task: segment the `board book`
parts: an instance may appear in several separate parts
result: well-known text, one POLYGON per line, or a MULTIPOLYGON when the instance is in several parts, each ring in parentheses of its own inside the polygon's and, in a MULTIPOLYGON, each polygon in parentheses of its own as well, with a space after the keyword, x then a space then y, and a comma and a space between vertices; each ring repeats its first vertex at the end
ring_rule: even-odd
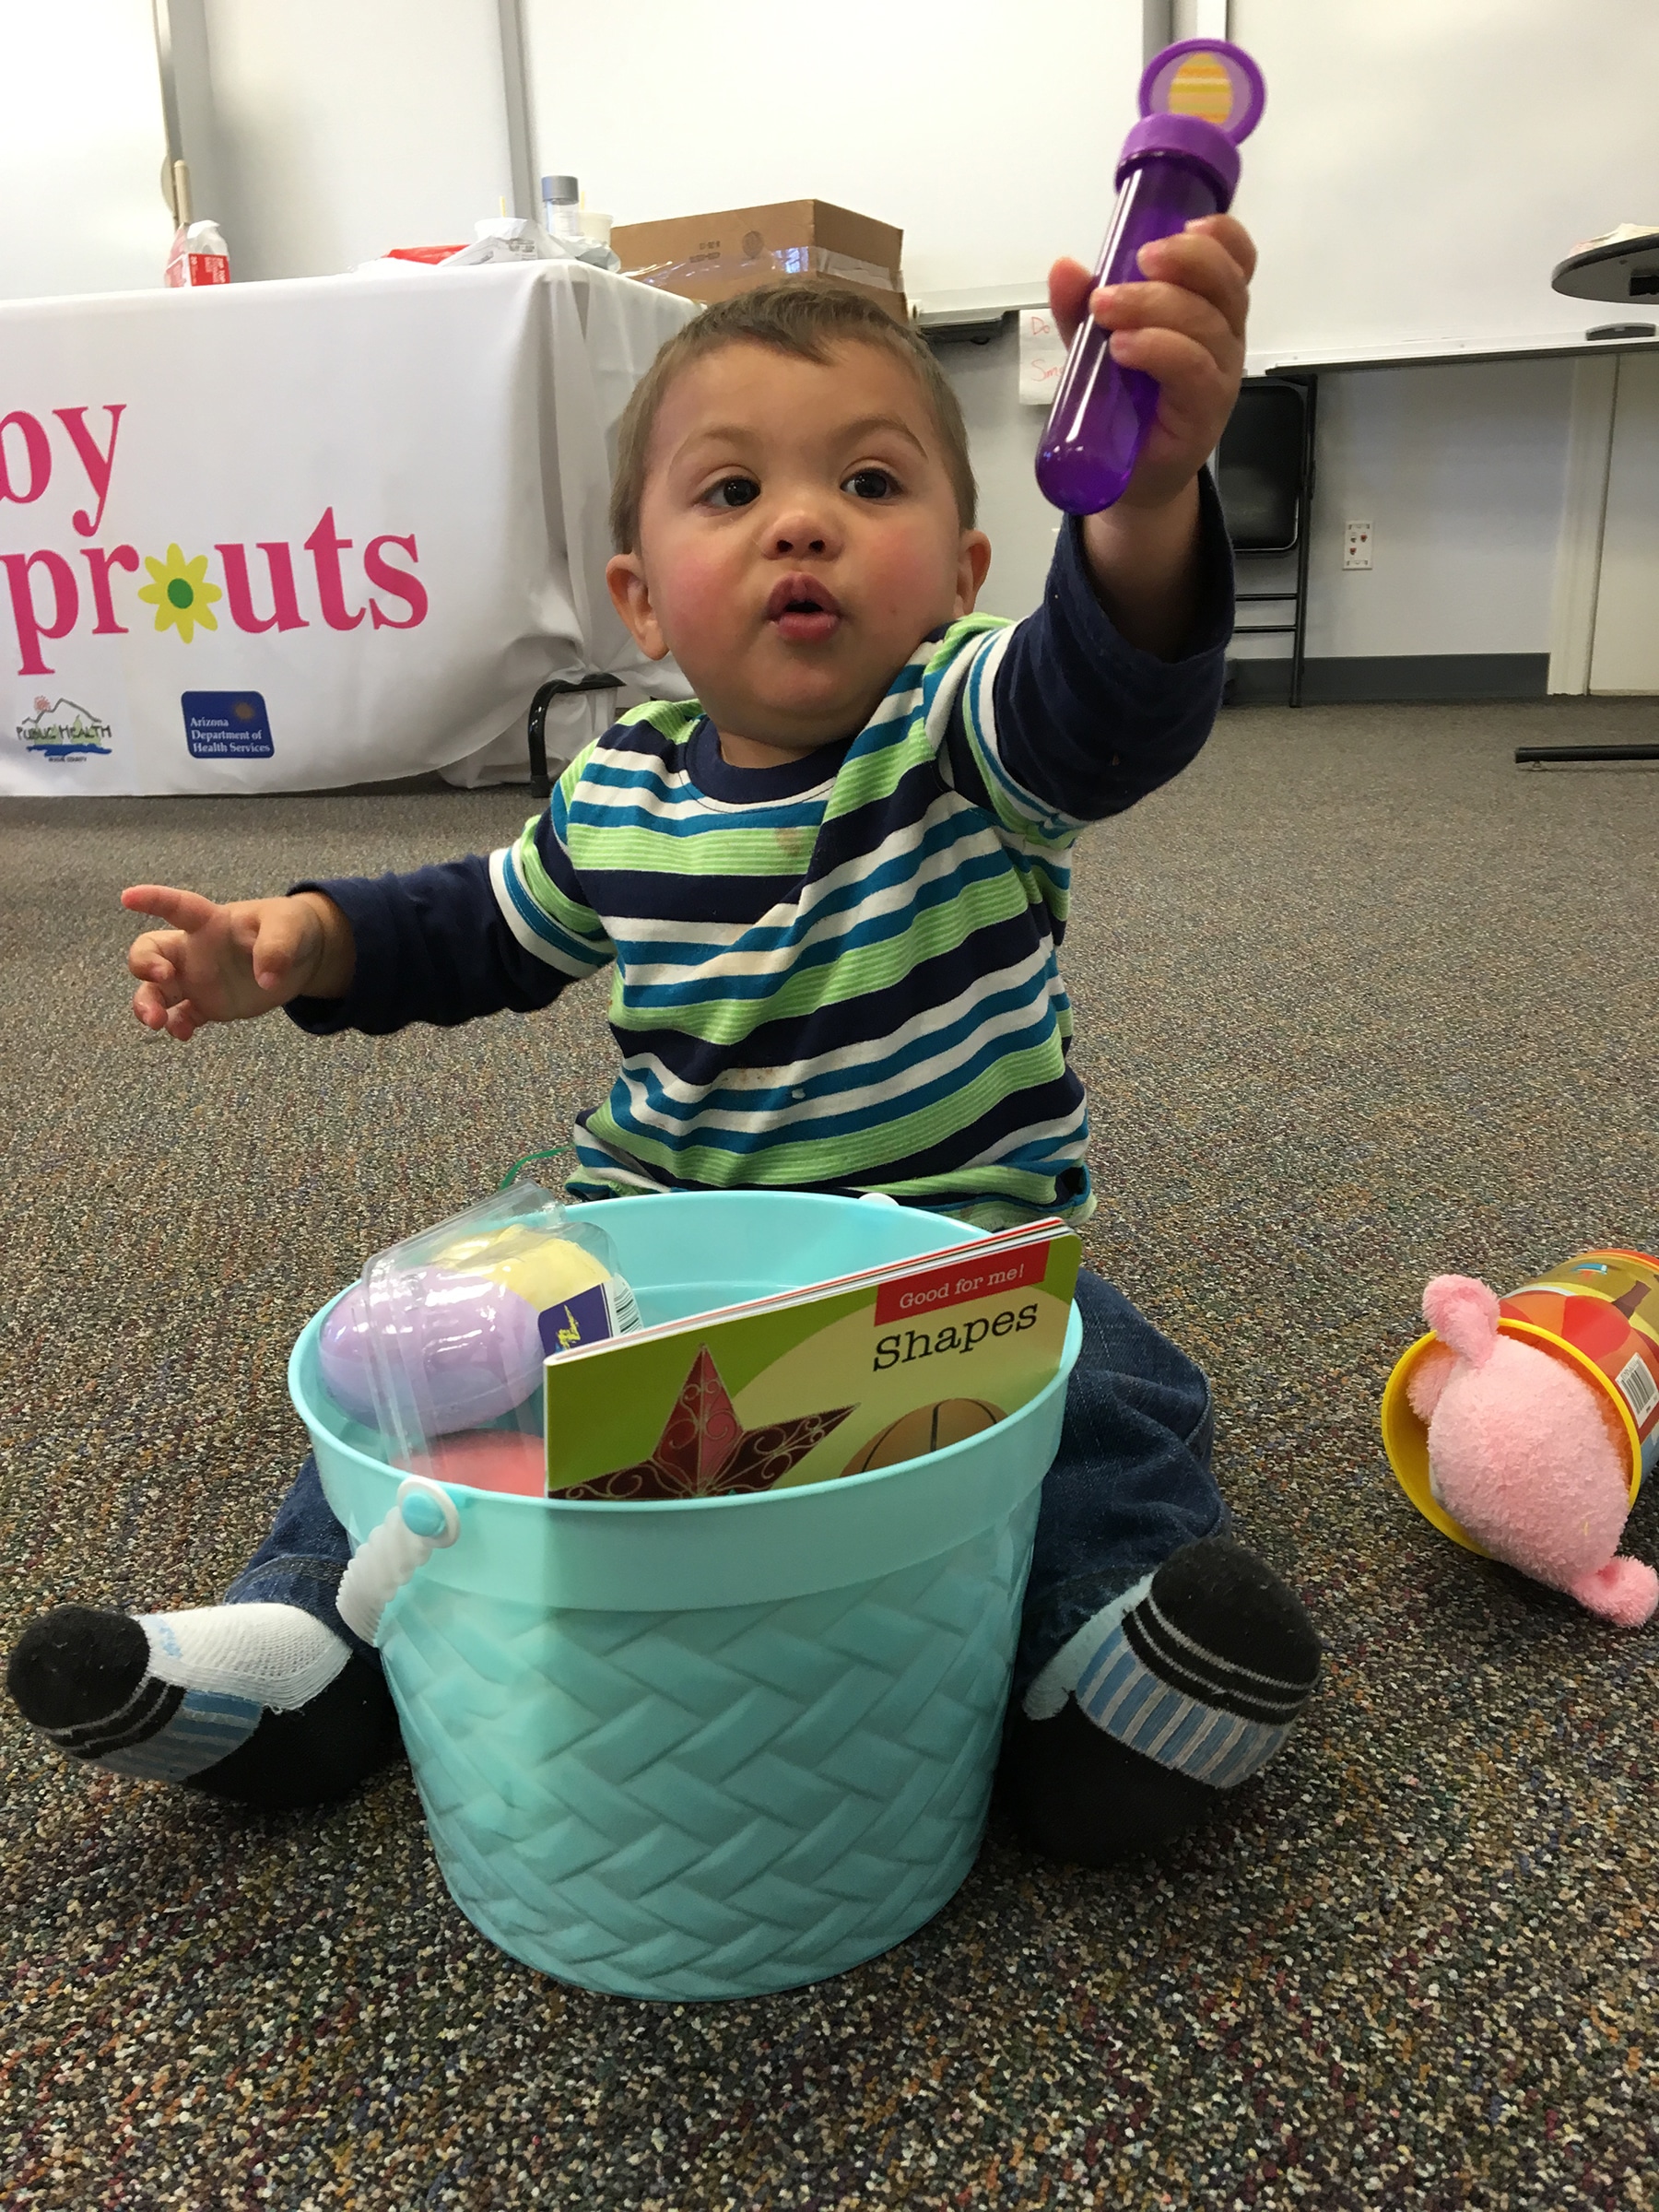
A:
POLYGON ((1059 1219, 1050 1218, 928 1254, 551 1355, 545 1365, 547 1492, 568 1500, 640 1500, 724 1496, 814 1483, 888 1465, 962 1441, 1014 1413, 1046 1387, 1059 1369, 1081 1254, 1080 1239, 1059 1219))

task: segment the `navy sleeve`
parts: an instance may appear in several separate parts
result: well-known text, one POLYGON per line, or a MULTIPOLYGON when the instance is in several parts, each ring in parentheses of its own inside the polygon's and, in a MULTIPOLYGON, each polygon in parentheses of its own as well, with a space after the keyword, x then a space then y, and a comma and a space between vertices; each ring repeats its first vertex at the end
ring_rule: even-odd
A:
POLYGON ((323 891, 338 905, 350 924, 357 954, 351 990, 343 1000, 298 997, 284 1009, 301 1029, 319 1036, 352 1030, 373 1035, 390 1034, 417 1020, 447 1027, 505 1010, 529 1012, 547 1006, 572 978, 527 951, 509 930, 494 894, 487 858, 477 855, 398 875, 303 882, 290 888, 323 891))
POLYGON ((1200 583, 1195 618, 1180 657, 1169 662, 1124 641, 1099 603, 1088 571, 1078 519, 1068 518, 1058 537, 1042 606, 1013 629, 996 654, 987 717, 976 686, 964 687, 965 713, 955 713, 947 740, 953 782, 963 794, 1006 818, 1012 808, 1049 832, 1121 812, 1179 773, 1202 748, 1219 706, 1233 616, 1232 552, 1208 470, 1200 473, 1200 583))

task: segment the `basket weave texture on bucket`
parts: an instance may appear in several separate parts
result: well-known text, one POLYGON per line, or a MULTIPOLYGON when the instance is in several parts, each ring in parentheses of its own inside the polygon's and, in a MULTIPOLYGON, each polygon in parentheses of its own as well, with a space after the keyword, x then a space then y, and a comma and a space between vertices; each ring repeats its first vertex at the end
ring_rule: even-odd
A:
POLYGON ((458 1905, 505 1950, 561 1978, 595 1990, 682 1999, 718 1998, 794 1985, 838 1971, 898 1942, 947 1901, 971 1865, 982 1830, 1038 1502, 1034 1489, 1009 1519, 940 1555, 874 1581, 765 1605, 667 1613, 600 1612, 477 1602, 418 1576, 400 1602, 384 1653, 440 1864, 458 1905))

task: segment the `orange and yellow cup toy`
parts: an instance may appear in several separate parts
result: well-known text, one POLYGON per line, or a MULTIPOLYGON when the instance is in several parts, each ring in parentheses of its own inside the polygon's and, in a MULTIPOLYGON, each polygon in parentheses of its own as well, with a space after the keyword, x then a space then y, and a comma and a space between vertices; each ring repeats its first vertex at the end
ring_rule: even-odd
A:
MULTIPOLYGON (((1583 1252, 1500 1300, 1499 1333, 1533 1344, 1572 1368, 1605 1397, 1628 1441, 1630 1503, 1659 1454, 1659 1257, 1610 1247, 1583 1252)), ((1489 1556, 1434 1497, 1430 1483, 1428 1429, 1411 1405, 1406 1384, 1418 1363, 1441 1340, 1431 1330, 1408 1347, 1393 1371, 1382 1402, 1382 1437, 1394 1472, 1413 1504, 1441 1532, 1472 1551, 1489 1556)))

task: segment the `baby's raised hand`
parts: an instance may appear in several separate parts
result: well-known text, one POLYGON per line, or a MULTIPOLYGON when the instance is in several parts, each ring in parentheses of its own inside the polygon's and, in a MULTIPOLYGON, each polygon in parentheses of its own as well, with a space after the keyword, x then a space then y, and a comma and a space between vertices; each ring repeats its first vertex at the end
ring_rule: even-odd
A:
POLYGON ((1244 365, 1248 288, 1257 257, 1250 235, 1233 217, 1198 218, 1183 230, 1148 242, 1138 256, 1143 280, 1093 289, 1091 274, 1076 261, 1061 260, 1050 273, 1051 309, 1067 343, 1086 312, 1112 334, 1111 355, 1121 366, 1148 373, 1160 387, 1157 417, 1120 505, 1129 508, 1159 507, 1181 492, 1216 447, 1234 405, 1244 365))
POLYGON ((122 903, 127 910, 157 916, 171 926, 141 934, 128 952, 128 969, 139 981, 131 1005, 144 1026, 186 1042, 203 1024, 253 1018, 303 994, 340 995, 349 983, 353 951, 348 923, 333 901, 315 892, 218 904, 189 889, 143 884, 123 891, 122 903))

